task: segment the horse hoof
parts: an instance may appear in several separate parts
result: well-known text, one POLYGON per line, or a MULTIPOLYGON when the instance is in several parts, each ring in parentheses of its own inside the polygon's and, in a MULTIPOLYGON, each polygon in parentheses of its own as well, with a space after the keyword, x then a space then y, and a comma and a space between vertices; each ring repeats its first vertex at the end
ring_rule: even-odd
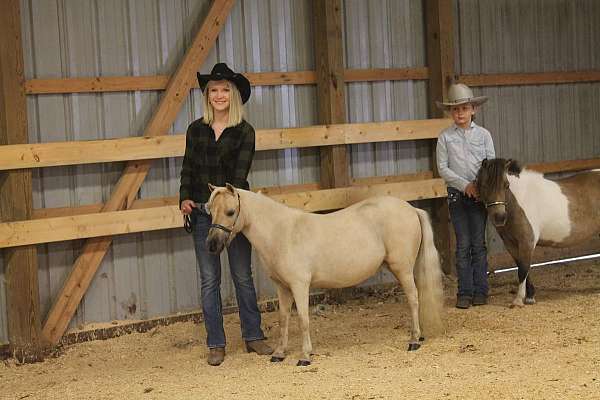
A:
POLYGON ((533 297, 531 298, 525 298, 525 299, 524 303, 528 305, 532 305, 536 303, 535 299, 533 297))
POLYGON ((420 342, 423 342, 425 339, 425 337, 421 336, 419 339, 420 342))
POLYGON ((311 362, 307 360, 299 360, 296 365, 299 366, 310 366, 311 364, 311 362))
POLYGON ((414 351, 418 350, 421 346, 419 343, 410 343, 408 347, 408 351, 414 351))
POLYGON ((276 356, 272 356, 270 360, 272 362, 283 362, 285 358, 285 357, 276 356))

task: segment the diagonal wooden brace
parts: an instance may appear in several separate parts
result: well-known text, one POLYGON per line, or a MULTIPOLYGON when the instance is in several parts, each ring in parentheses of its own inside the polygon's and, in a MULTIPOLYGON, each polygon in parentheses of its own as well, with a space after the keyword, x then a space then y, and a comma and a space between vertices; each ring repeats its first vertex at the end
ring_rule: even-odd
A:
MULTIPOLYGON (((236 0, 214 0, 203 24, 186 53, 182 62, 171 79, 156 111, 144 132, 143 136, 165 135, 175 119, 196 80, 196 72, 205 60, 228 16, 236 0)), ((57 344, 67 328, 82 298, 90 284, 112 242, 112 237, 101 237, 87 240, 82 253, 76 261, 47 317, 42 333, 52 344, 57 344)), ((150 159, 128 163, 111 196, 103 208, 103 212, 120 210, 130 208, 150 168, 150 159)))

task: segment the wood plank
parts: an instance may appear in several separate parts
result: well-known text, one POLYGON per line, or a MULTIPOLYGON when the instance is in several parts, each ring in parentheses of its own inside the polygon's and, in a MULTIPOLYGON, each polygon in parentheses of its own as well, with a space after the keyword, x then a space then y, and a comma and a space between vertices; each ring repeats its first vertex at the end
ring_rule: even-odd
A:
POLYGON ((589 71, 563 71, 549 72, 527 73, 501 74, 462 75, 458 76, 459 81, 470 86, 506 86, 533 85, 556 84, 591 82, 596 82, 600 81, 600 71, 594 70, 589 71))
MULTIPOLYGON (((342 23, 342 7, 341 0, 313 0, 315 58, 317 82, 317 102, 318 122, 324 124, 338 124, 346 122, 346 111, 343 56, 342 23)), ((320 183, 322 188, 343 187, 349 185, 350 180, 347 145, 334 145, 320 149, 320 183)))
MULTIPOLYGON (((46 94, 95 93, 133 91, 151 91, 164 90, 167 86, 170 77, 166 75, 157 75, 153 76, 130 76, 67 78, 37 79, 27 80, 25 84, 26 95, 46 94)), ((418 68, 391 68, 369 69, 349 69, 344 71, 344 82, 395 80, 428 80, 428 70, 425 66, 418 68)), ((243 74, 249 79, 252 86, 301 85, 316 84, 316 71, 275 71, 255 73, 249 72, 243 74)), ((199 88, 198 82, 194 82, 192 88, 199 88)))
MULTIPOLYGON (((444 112, 437 108, 435 101, 445 98, 448 88, 452 84, 454 76, 454 37, 453 2, 446 0, 423 0, 426 20, 426 35, 427 56, 429 72, 429 94, 428 109, 430 118, 440 118, 444 116, 444 112)), ((446 201, 438 200, 433 202, 432 222, 433 222, 435 242, 441 257, 443 269, 446 274, 455 274, 454 249, 455 245, 453 231, 450 226, 449 212, 446 201)), ((432 163, 431 167, 434 172, 434 177, 439 177, 436 158, 436 141, 431 140, 431 157, 432 163)))
MULTIPOLYGON (((99 238, 104 236, 182 227, 183 221, 176 198, 169 198, 168 202, 175 200, 175 204, 164 205, 153 207, 70 216, 64 216, 33 220, 0 223, 0 248, 10 247, 88 238, 99 238)), ((372 196, 383 195, 391 195, 407 200, 416 200, 442 197, 446 196, 445 186, 440 179, 430 179, 426 180, 411 181, 321 190, 313 190, 298 192, 275 191, 270 197, 287 205, 309 211, 323 211, 343 208, 372 196)), ((91 279, 81 269, 77 269, 79 279, 91 279)), ((99 251, 103 248, 101 242, 92 241, 99 251)))
MULTIPOLYGON (((229 14, 234 4, 234 0, 221 0, 213 2, 207 16, 167 87, 154 114, 144 132, 143 136, 152 137, 167 134, 189 92, 196 79, 196 72, 205 60, 229 14)), ((89 239, 85 244, 82 253, 76 261, 66 281, 50 311, 43 328, 43 334, 52 343, 58 343, 69 323, 111 243, 111 237, 89 239)), ((110 198, 104 206, 101 212, 110 212, 130 208, 150 168, 150 161, 136 161, 128 163, 123 174, 116 185, 110 198)))
MULTIPOLYGON (((32 219, 39 219, 72 216, 99 213, 105 204, 93 204, 75 207, 67 207, 36 209, 33 210, 32 219)), ((374 185, 379 184, 432 179, 433 175, 432 171, 424 171, 418 173, 393 176, 383 176, 352 179, 351 186, 374 185)), ((267 196, 309 191, 315 191, 320 189, 319 183, 306 183, 293 185, 253 188, 252 191, 261 193, 267 196)), ((140 209, 172 205, 178 205, 178 196, 170 196, 166 197, 149 199, 135 199, 130 209, 140 209)))
MULTIPOLYGON (((27 80, 25 84, 26 95, 51 94, 90 93, 134 91, 150 91, 165 90, 170 76, 162 75, 154 76, 133 76, 35 79, 27 80)), ((533 85, 590 82, 600 81, 600 71, 591 70, 589 71, 566 71, 506 74, 459 75, 454 77, 457 81, 473 86, 533 85)), ((431 74, 428 67, 411 68, 345 69, 343 75, 343 81, 350 82, 386 81, 409 80, 428 80, 431 74)), ((298 85, 316 84, 316 71, 283 71, 277 72, 245 73, 253 86, 298 85)), ((192 88, 199 88, 198 83, 194 81, 192 88)))
POLYGON ((95 163, 150 159, 183 156, 185 148, 185 134, 151 137, 135 137, 119 139, 80 141, 58 142, 38 144, 28 144, 5 146, 0 146, 0 170, 5 170, 86 164, 95 163))
POLYGON ((289 206, 302 209, 309 212, 340 209, 373 196, 384 195, 388 195, 398 197, 408 201, 413 200, 431 199, 446 196, 446 187, 441 179, 432 179, 421 181, 409 181, 396 183, 380 184, 329 189, 271 196, 276 200, 281 202, 289 206))
POLYGON ((148 208, 137 210, 114 211, 67 217, 60 217, 35 220, 0 223, 0 247, 9 247, 63 241, 129 233, 134 232, 142 232, 183 226, 183 219, 177 205, 148 208))
MULTIPOLYGON (((157 75, 155 76, 131 76, 109 77, 70 78, 54 79, 31 79, 26 82, 26 91, 27 95, 42 94, 94 93, 134 91, 151 91, 166 90, 170 77, 166 75, 157 75)), ((279 72, 243 73, 249 80, 252 86, 299 85, 316 84, 316 76, 314 71, 294 71, 292 72, 279 72)), ((196 79, 191 85, 191 88, 199 89, 199 85, 196 79)))
POLYGON ((425 80, 429 79, 429 71, 427 67, 422 67, 418 68, 393 68, 357 69, 346 69, 344 72, 344 82, 357 82, 380 81, 414 80, 425 80))
MULTIPOLYGON (((93 163, 151 159, 183 156, 185 148, 185 134, 148 137, 136 137, 119 139, 61 142, 0 146, 0 170, 6 170, 71 165, 77 165, 93 163)), ((323 125, 298 128, 270 129, 256 130, 256 147, 258 151, 265 150, 376 142, 426 139, 437 138, 440 131, 452 122, 447 119, 395 121, 372 123, 323 125)))
MULTIPOLYGON (((6 287, 6 311, 9 346, 10 353, 21 362, 37 361, 43 358, 41 335, 38 275, 37 250, 32 245, 18 248, 7 249, 3 252, 4 266, 4 276, 6 287)), ((26 100, 23 85, 24 79, 21 31, 20 0, 8 0, 2 3, 2 11, 0 15, 0 145, 23 143, 28 141, 26 100)), ((0 175, 0 220, 5 221, 25 220, 31 218, 32 208, 32 191, 31 170, 18 170, 0 175)))
POLYGON ((537 163, 528 164, 524 167, 546 174, 546 173, 569 172, 596 169, 600 168, 600 158, 593 158, 595 159, 572 160, 568 160, 555 162, 537 163))
POLYGON ((428 120, 415 120, 352 124, 333 124, 299 128, 273 129, 257 131, 256 144, 258 150, 263 150, 320 146, 340 145, 389 141, 413 140, 437 138, 440 131, 452 123, 447 119, 433 119, 428 120))
POLYGON ((433 179, 433 171, 424 171, 416 173, 390 176, 382 176, 359 178, 353 178, 351 182, 351 186, 366 186, 389 183, 394 183, 412 181, 416 181, 433 179))

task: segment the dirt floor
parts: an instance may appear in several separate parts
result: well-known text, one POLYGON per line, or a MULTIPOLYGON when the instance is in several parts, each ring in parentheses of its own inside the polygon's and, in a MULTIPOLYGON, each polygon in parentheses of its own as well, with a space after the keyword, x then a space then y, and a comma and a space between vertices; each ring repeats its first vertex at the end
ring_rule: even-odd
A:
MULTIPOLYGON (((321 305, 314 308, 311 320, 312 339, 316 354, 310 367, 295 367, 300 350, 297 319, 292 320, 290 335, 290 356, 282 363, 270 363, 268 357, 247 354, 242 348, 237 314, 226 316, 226 329, 229 342, 225 363, 218 368, 206 365, 203 326, 190 323, 178 323, 142 334, 133 334, 110 340, 84 343, 67 347, 62 355, 39 363, 19 366, 10 360, 0 364, 0 399, 353 399, 561 399, 600 399, 600 263, 585 263, 534 270, 535 282, 538 288, 537 304, 518 309, 508 307, 516 288, 514 272, 491 276, 491 304, 463 311, 453 308, 454 284, 450 282, 446 291, 447 333, 443 336, 427 340, 419 351, 406 352, 409 321, 405 299, 395 291, 347 302, 343 305, 321 305)), ((272 343, 277 336, 277 313, 264 314, 264 325, 272 343)))

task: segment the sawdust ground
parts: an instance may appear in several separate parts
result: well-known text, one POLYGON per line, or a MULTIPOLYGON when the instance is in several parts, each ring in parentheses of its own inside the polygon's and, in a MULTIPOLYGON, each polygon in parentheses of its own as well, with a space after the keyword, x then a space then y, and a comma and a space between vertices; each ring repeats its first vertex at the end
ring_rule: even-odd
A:
MULTIPOLYGON (((77 344, 66 348, 64 354, 41 363, 20 366, 9 360, 0 364, 0 399, 190 399, 391 399, 406 398, 441 399, 491 398, 514 399, 600 399, 600 264, 586 263, 534 270, 538 304, 518 309, 508 308, 516 287, 516 272, 491 277, 490 305, 464 310, 453 309, 454 289, 451 282, 446 292, 447 332, 441 337, 428 339, 418 352, 406 352, 409 321, 405 299, 394 292, 351 301, 346 304, 321 306, 311 317, 312 338, 316 354, 310 367, 295 367, 300 350, 297 319, 293 319, 290 332, 290 355, 282 364, 270 363, 268 357, 244 353, 239 335, 238 315, 226 315, 226 333, 229 341, 225 363, 218 368, 206 365, 203 326, 190 323, 180 323, 141 334, 133 334, 114 339, 77 344)), ((277 313, 264 314, 263 324, 272 344, 277 336, 277 313)))

